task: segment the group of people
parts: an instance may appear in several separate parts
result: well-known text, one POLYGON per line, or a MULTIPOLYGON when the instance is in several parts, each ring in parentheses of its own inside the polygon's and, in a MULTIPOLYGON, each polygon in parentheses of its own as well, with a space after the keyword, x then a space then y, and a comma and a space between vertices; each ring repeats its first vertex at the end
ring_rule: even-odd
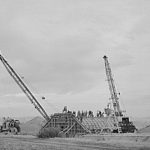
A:
POLYGON ((89 117, 102 117, 104 116, 104 112, 102 113, 101 111, 97 111, 96 116, 94 116, 94 115, 93 111, 89 110, 90 111, 85 110, 87 111, 76 111, 78 112, 74 111, 70 111, 66 108, 68 107, 66 105, 63 110, 63 113, 71 113, 78 118, 89 117))

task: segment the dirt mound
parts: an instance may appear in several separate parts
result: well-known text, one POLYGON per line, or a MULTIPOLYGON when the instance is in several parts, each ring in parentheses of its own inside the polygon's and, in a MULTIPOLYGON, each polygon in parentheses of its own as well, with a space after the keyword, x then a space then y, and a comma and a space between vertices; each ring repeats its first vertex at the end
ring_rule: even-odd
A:
POLYGON ((39 131, 42 125, 44 125, 44 123, 45 123, 43 118, 39 117, 36 117, 30 120, 25 123, 23 123, 20 125, 21 129, 21 134, 36 135, 39 131))
POLYGON ((139 130, 138 132, 141 133, 150 133, 150 125, 146 126, 146 127, 139 130))

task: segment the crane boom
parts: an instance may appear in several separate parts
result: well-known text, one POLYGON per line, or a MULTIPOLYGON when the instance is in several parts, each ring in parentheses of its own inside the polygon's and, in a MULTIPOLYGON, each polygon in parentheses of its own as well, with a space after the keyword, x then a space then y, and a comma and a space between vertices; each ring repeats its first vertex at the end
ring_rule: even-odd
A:
POLYGON ((46 112, 40 104, 32 93, 23 81, 19 76, 9 64, 6 60, 2 55, 1 53, 0 55, 0 59, 6 69, 10 75, 18 85, 28 98, 34 106, 47 121, 51 120, 50 119, 50 118, 47 114, 46 112))
POLYGON ((122 113, 121 109, 120 108, 119 101, 117 100, 119 100, 118 96, 114 82, 114 78, 113 80, 111 69, 108 61, 108 57, 106 56, 102 57, 104 58, 105 66, 106 74, 109 87, 109 89, 110 93, 113 106, 114 111, 114 115, 117 116, 123 116, 122 113))

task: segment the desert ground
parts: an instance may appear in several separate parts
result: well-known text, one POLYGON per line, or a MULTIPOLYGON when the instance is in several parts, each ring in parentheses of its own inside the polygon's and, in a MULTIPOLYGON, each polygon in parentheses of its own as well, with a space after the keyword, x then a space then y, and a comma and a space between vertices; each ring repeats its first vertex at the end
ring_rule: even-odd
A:
MULTIPOLYGON (((124 138, 119 138, 119 136, 116 138, 110 138, 110 136, 106 135, 88 135, 83 137, 73 138, 58 138, 40 139, 35 136, 27 135, 2 135, 4 134, 0 135, 0 149, 3 150, 51 150, 150 150, 150 135, 140 136, 139 135, 134 137, 132 136, 125 136, 124 134, 124 138), (132 140, 129 139, 131 138, 132 140)), ((114 134, 113 137, 115 137, 114 134)))
POLYGON ((0 150, 52 150, 150 150, 150 127, 149 125, 142 129, 140 129, 138 133, 129 134, 93 134, 81 136, 73 138, 57 138, 41 139, 36 136, 43 123, 43 119, 39 117, 36 117, 32 119, 21 124, 21 133, 18 134, 20 135, 15 135, 9 134, 5 135, 4 133, 0 133, 0 150))

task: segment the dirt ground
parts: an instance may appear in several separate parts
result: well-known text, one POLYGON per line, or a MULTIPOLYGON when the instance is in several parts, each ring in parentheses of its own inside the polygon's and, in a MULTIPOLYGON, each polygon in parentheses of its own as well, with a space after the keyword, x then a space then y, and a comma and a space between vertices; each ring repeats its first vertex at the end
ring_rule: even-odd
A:
POLYGON ((0 150, 44 150, 150 150, 150 146, 149 142, 140 142, 130 141, 118 140, 120 141, 114 140, 107 140, 109 141, 98 140, 95 138, 87 138, 83 137, 77 138, 62 138, 44 139, 40 139, 33 136, 23 135, 0 135, 0 150))

